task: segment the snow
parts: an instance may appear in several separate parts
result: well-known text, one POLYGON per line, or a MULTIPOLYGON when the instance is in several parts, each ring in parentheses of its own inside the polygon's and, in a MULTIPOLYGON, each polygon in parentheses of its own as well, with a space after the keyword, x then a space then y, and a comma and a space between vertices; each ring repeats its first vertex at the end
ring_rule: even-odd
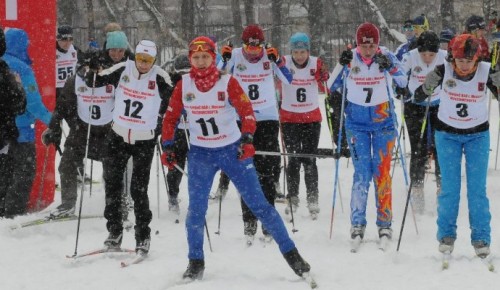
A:
MULTIPOLYGON (((167 198, 160 169, 160 213, 158 213, 156 160, 154 160, 149 190, 151 206, 153 212, 151 249, 149 257, 143 263, 120 269, 120 263, 131 255, 117 253, 72 260, 65 257, 75 252, 76 221, 56 223, 11 230, 11 226, 43 216, 39 213, 10 220, 0 220, 0 247, 3 251, 0 266, 0 289, 95 289, 141 290, 146 289, 250 289, 308 289, 307 285, 296 276, 283 259, 275 243, 265 244, 256 239, 254 246, 246 247, 239 200, 236 190, 231 186, 222 206, 221 234, 216 236, 218 216, 218 203, 211 203, 207 217, 213 253, 205 240, 206 271, 203 280, 183 285, 180 278, 187 265, 187 245, 184 223, 187 204, 186 181, 181 184, 181 224, 175 224, 173 215, 167 211, 167 198)), ((436 188, 433 176, 428 175, 425 185, 426 195, 426 213, 416 216, 417 234, 411 211, 407 217, 400 250, 396 252, 406 194, 402 168, 397 164, 393 184, 394 238, 387 252, 378 250, 373 192, 370 196, 367 210, 369 222, 363 244, 358 253, 351 253, 349 243, 349 204, 353 167, 342 158, 340 166, 341 199, 336 201, 332 238, 329 237, 333 190, 334 162, 330 159, 318 159, 321 213, 316 221, 309 219, 305 203, 305 192, 302 181, 301 204, 295 216, 296 233, 291 233, 292 224, 285 223, 301 254, 312 265, 312 272, 321 289, 488 289, 500 284, 500 274, 490 272, 475 255, 471 245, 464 186, 462 186, 462 200, 458 223, 458 237, 449 270, 442 271, 436 238, 436 188)), ((491 152, 487 186, 492 214, 492 253, 494 262, 500 267, 497 242, 500 238, 498 211, 500 207, 499 184, 500 171, 494 170, 495 153, 498 128, 498 103, 494 100, 491 112, 491 152)), ((81 221, 78 254, 101 247, 107 235, 104 219, 87 219, 81 221)), ((83 202, 83 214, 102 214, 104 206, 104 191, 101 184, 93 184, 92 196, 86 191, 83 202)), ((320 147, 329 149, 330 143, 326 124, 323 124, 320 147)), ((124 233, 123 247, 133 248, 135 244, 133 231, 124 233)), ((94 162, 94 180, 99 180, 102 169, 99 162, 94 162)), ((276 204, 277 208, 283 218, 289 219, 284 213, 285 204, 276 204)), ((58 205, 60 193, 56 193, 57 199, 48 211, 58 205)))

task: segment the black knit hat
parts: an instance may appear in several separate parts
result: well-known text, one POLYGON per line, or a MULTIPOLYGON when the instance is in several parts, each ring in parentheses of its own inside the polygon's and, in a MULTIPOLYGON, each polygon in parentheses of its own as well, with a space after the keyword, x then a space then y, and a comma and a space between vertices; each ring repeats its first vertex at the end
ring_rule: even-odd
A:
POLYGON ((191 65, 187 54, 183 53, 176 56, 176 58, 174 60, 174 68, 175 72, 181 73, 182 72, 189 72, 191 68, 191 65))
POLYGON ((73 38, 73 30, 71 26, 67 25, 62 25, 58 27, 57 32, 57 40, 68 39, 73 38))

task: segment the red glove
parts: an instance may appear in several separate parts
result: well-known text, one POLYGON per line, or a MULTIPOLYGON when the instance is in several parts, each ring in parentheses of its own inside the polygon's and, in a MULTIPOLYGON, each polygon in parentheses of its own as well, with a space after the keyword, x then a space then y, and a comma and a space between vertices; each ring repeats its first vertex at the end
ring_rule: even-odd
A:
POLYGON ((224 45, 221 50, 223 61, 226 62, 230 60, 232 56, 232 45, 224 45))
POLYGON ((162 153, 161 160, 163 165, 168 167, 169 170, 173 170, 174 169, 176 164, 177 164, 176 156, 172 149, 167 149, 162 153))
POLYGON ((323 63, 320 69, 316 73, 315 78, 318 83, 322 83, 327 81, 329 78, 329 73, 328 68, 326 64, 327 63, 323 63))
POLYGON ((270 47, 266 48, 266 53, 269 59, 272 61, 277 63, 280 59, 279 54, 277 49, 273 47, 270 47))
POLYGON ((253 135, 249 133, 245 133, 247 134, 243 134, 240 140, 240 145, 238 157, 239 160, 244 160, 248 158, 252 158, 255 154, 255 149, 253 145, 253 135))

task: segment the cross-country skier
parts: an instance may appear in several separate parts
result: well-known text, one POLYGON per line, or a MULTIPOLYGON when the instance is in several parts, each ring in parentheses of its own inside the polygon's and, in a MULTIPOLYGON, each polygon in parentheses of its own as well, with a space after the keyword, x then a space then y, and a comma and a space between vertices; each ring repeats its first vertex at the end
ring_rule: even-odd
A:
POLYGON ((464 154, 467 185, 467 197, 469 209, 469 219, 471 231, 471 242, 477 255, 483 258, 489 254, 491 241, 490 232, 490 225, 491 217, 486 190, 486 182, 488 167, 490 140, 488 116, 488 103, 487 88, 498 98, 498 88, 500 84, 500 72, 491 70, 489 63, 480 61, 480 42, 471 34, 462 34, 454 38, 450 44, 451 48, 451 58, 442 65, 438 66, 426 76, 424 84, 415 91, 415 100, 423 101, 433 94, 435 88, 441 88, 441 97, 435 135, 436 145, 442 176, 441 192, 438 198, 437 239, 439 243, 439 251, 446 253, 452 253, 457 235, 457 219, 459 208, 461 181, 462 156, 464 154))
POLYGON ((215 64, 215 44, 207 37, 199 37, 190 42, 189 55, 192 67, 190 73, 183 76, 182 81, 176 85, 163 123, 162 140, 164 151, 162 160, 166 166, 173 166, 176 162, 173 149, 175 128, 183 109, 186 110, 189 125, 190 139, 188 178, 189 203, 186 223, 189 251, 188 255, 189 261, 188 267, 182 277, 186 279, 202 279, 205 267, 203 245, 204 227, 210 189, 215 174, 222 169, 229 177, 250 209, 274 238, 286 260, 295 273, 302 277, 308 276, 311 267, 299 254, 288 234, 285 226, 277 211, 265 198, 253 162, 255 150, 253 143, 256 121, 250 100, 235 78, 219 71, 215 64), (237 124, 238 116, 241 121, 241 132, 237 124))
MULTIPOLYGON (((157 53, 156 44, 149 40, 141 40, 136 47, 135 54, 135 61, 129 60, 120 63, 100 72, 96 77, 95 86, 100 87, 110 84, 115 87, 115 105, 113 111, 113 122, 107 138, 103 163, 106 198, 106 204, 104 215, 107 220, 108 237, 104 242, 107 247, 120 247, 122 241, 123 225, 121 207, 123 184, 122 179, 128 159, 133 156, 133 168, 131 184, 131 195, 134 201, 136 252, 141 255, 148 254, 150 246, 150 225, 152 214, 149 206, 148 189, 151 165, 158 136, 161 130, 161 123, 171 92, 171 83, 169 75, 155 64, 157 53)), ((91 72, 86 75, 86 86, 93 86, 93 78, 98 67, 91 64, 91 72)))
POLYGON ((366 225, 366 208, 370 182, 374 182, 377 213, 377 223, 379 236, 391 238, 392 234, 391 226, 392 222, 392 182, 390 172, 390 167, 395 139, 397 134, 394 122, 395 115, 391 105, 393 93, 391 85, 394 81, 398 87, 407 87, 407 77, 396 57, 384 47, 379 47, 380 31, 373 23, 363 23, 357 28, 356 35, 357 47, 353 49, 342 52, 339 63, 344 66, 345 71, 338 76, 331 87, 331 91, 342 90, 344 81, 347 89, 345 109, 346 117, 345 127, 354 166, 354 173, 351 200, 351 239, 363 239, 366 225), (343 74, 347 73, 347 78, 343 79, 343 74))
POLYGON ((433 94, 431 99, 423 102, 417 102, 412 97, 415 91, 425 81, 425 76, 437 66, 443 64, 447 55, 447 51, 439 49, 439 38, 435 32, 429 30, 422 33, 417 39, 417 48, 412 50, 404 57, 403 64, 403 68, 406 74, 409 75, 408 85, 409 95, 405 96, 410 100, 404 104, 404 118, 410 141, 411 152, 410 167, 410 177, 412 181, 412 191, 413 205, 417 213, 423 214, 425 208, 424 189, 424 181, 426 165, 430 153, 433 154, 435 162, 435 173, 438 192, 441 185, 441 178, 438 160, 436 155, 433 136, 437 119, 437 114, 439 107, 439 96, 440 90, 436 89, 433 94), (422 126, 425 119, 426 124, 422 136, 422 126))

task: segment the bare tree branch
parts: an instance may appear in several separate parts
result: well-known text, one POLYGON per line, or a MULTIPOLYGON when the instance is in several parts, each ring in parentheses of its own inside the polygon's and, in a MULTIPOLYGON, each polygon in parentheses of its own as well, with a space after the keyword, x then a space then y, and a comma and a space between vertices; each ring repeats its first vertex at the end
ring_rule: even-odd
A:
POLYGON ((405 35, 394 29, 391 29, 388 25, 384 17, 380 11, 377 5, 371 0, 366 0, 366 1, 370 7, 370 10, 376 14, 377 16, 378 23, 382 31, 388 35, 391 40, 395 40, 401 43, 403 43, 407 41, 405 35))

